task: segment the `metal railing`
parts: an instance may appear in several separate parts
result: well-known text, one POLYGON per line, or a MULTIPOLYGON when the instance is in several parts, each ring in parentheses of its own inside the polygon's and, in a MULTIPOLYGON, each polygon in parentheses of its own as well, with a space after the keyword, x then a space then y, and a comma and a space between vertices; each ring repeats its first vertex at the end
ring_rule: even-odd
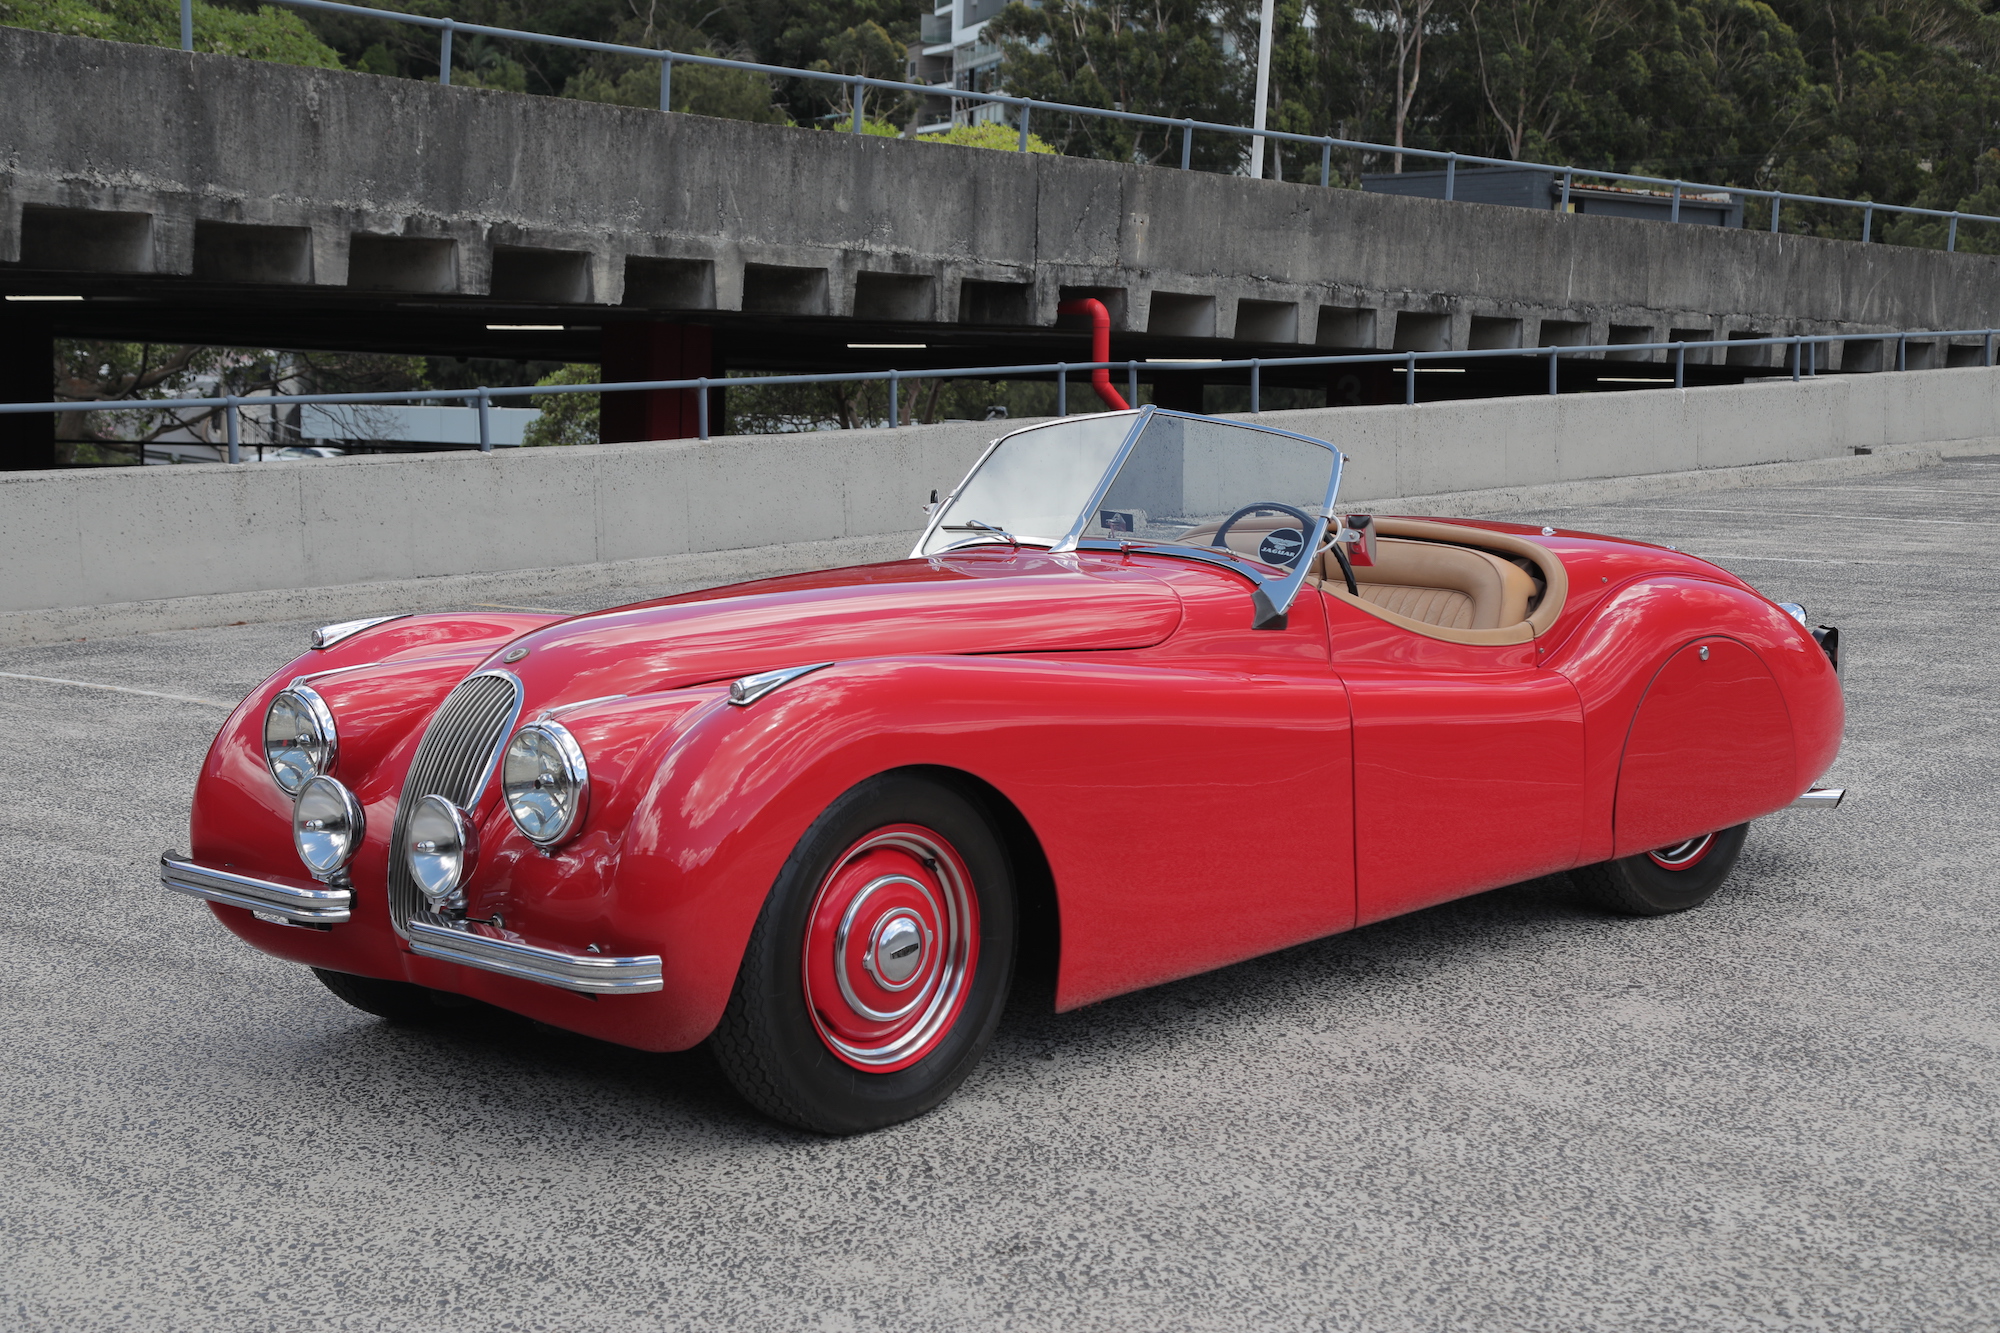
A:
MULTIPOLYGON (((48 403, 0 403, 0 415, 47 413, 224 409, 229 463, 242 462, 240 415, 244 407, 381 404, 458 400, 477 408, 481 452, 494 450, 489 412, 493 399, 592 393, 619 393, 691 390, 697 393, 698 440, 710 439, 710 389, 776 387, 816 384, 887 382, 889 429, 901 426, 900 389, 903 382, 930 379, 989 379, 1055 376, 1058 416, 1068 416, 1068 379, 1071 373, 1125 369, 1128 402, 1136 403, 1140 373, 1249 370, 1250 413, 1261 413, 1262 373, 1272 369, 1388 364, 1402 367, 1406 405, 1416 404, 1416 372, 1428 362, 1502 359, 1548 359, 1547 394, 1558 394, 1560 359, 1594 354, 1673 353, 1673 388, 1684 388, 1688 350, 1788 347, 1792 381, 1819 375, 1819 348, 1837 343, 1864 341, 1896 344, 1896 371, 1906 370, 1908 343, 1980 338, 1981 367, 1994 366, 1996 328, 1961 330, 1779 336, 1775 337, 1455 351, 1365 353, 1295 357, 1180 361, 1122 360, 728 378, 709 377, 571 385, 482 386, 469 389, 208 397, 48 403)), ((1634 367, 1662 363, 1634 361, 1634 367)))
MULTIPOLYGON (((1660 187, 1670 193, 1670 221, 1678 222, 1684 195, 1721 193, 1770 202, 1769 231, 1778 233, 1784 203, 1814 204, 1862 211, 1862 243, 1871 242, 1875 213, 1948 219, 1945 250, 1955 251, 1960 222, 2000 223, 2000 216, 1697 182, 1679 179, 1391 145, 1052 102, 1006 94, 949 88, 952 99, 1013 107, 1018 113, 1018 151, 1028 151, 1031 117, 1036 113, 1080 116, 1181 130, 1180 168, 1190 169, 1194 134, 1198 131, 1319 147, 1321 187, 1331 187, 1333 149, 1433 160, 1444 164, 1444 199, 1455 199, 1457 168, 1462 165, 1536 169, 1562 175, 1560 210, 1566 214, 1578 178, 1660 187)), ((672 72, 676 65, 696 65, 845 85, 852 105, 850 132, 861 132, 868 89, 930 97, 943 95, 937 87, 858 75, 808 70, 476 24, 326 0, 275 0, 290 7, 342 13, 432 29, 439 33, 439 84, 450 85, 454 34, 462 33, 658 61, 661 67, 660 111, 671 111, 672 72)), ((181 0, 181 49, 193 51, 193 0, 181 0)))

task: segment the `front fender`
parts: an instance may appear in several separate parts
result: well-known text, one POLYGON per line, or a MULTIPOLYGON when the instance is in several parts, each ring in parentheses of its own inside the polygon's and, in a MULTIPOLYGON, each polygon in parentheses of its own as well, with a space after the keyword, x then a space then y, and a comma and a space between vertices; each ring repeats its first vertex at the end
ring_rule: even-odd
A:
POLYGON ((977 691, 952 688, 978 660, 884 659, 835 665, 799 679, 746 707, 732 706, 718 690, 692 711, 662 750, 656 771, 633 803, 606 886, 609 912, 620 939, 644 940, 663 957, 662 1029, 648 1045, 680 1050, 704 1040, 721 1016, 757 915, 787 858, 814 820, 844 791, 879 772, 916 765, 956 767, 976 774, 980 766, 957 739, 982 710, 977 691))
POLYGON ((688 716, 631 816, 610 880, 611 909, 620 937, 663 955, 667 1029, 655 1035, 660 1048, 680 1048, 704 1039, 721 1015, 757 914, 786 861, 812 823, 842 792, 879 773, 917 766, 966 773, 1010 801, 1034 830, 1053 872, 1064 941, 1056 1002, 1061 1009, 1212 968, 1352 926, 1354 909, 1348 822, 1351 774, 1345 689, 1322 669, 1265 676, 1096 654, 1069 656, 880 658, 828 666, 740 709, 717 698, 688 716), (1310 791, 1334 812, 1309 821, 1273 817, 1310 791), (1227 866, 1232 830, 1257 830, 1251 860, 1227 866), (1245 894, 1235 880, 1252 865, 1264 889, 1245 894))

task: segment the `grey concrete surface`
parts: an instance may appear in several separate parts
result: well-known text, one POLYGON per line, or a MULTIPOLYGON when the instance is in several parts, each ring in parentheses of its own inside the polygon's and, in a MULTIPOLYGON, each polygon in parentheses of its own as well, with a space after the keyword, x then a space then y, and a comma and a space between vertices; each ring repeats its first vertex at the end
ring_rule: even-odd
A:
POLYGON ((1702 911, 1644 922, 1584 911, 1560 877, 1500 891, 1058 1017, 1019 1001, 983 1066, 944 1108, 910 1125, 838 1143, 778 1130, 744 1110, 704 1055, 646 1056, 466 1009, 427 1029, 391 1028, 342 1007, 301 969, 253 953, 154 882, 153 857, 183 840, 188 789, 220 708, 20 679, 30 674, 228 701, 296 651, 302 622, 151 634, 0 651, 0 713, 8 738, 0 858, 0 1117, 0 1324, 18 1329, 715 1329, 1989 1330, 2000 1323, 2000 987, 1994 833, 2000 809, 2000 461, 1967 458, 1924 470, 1506 514, 1670 542, 1710 557, 1843 628, 1850 723, 1833 776, 1853 793, 1843 811, 1763 820, 1724 894, 1702 911))
MULTIPOLYGON (((1093 161, 956 148, 694 117, 0 29, 0 248, 0 261, 30 271, 141 272, 260 287, 380 289, 383 302, 454 295, 597 310, 750 311, 776 316, 1049 326, 1065 289, 1104 297, 1119 329, 1223 340, 1419 349, 1583 344, 1705 336, 1989 327, 2000 258, 1440 201, 1093 161)), ((1883 365, 1883 346, 1857 342, 1845 367, 1883 365)), ((1914 366, 1974 351, 1916 344, 1914 366)))
MULTIPOLYGON (((0 473, 0 535, 11 555, 9 578, 0 581, 0 643, 40 633, 48 610, 427 579, 530 575, 534 571, 709 554, 786 543, 858 543, 911 533, 932 490, 953 488, 1000 429, 984 421, 911 427, 471 453, 366 456, 296 464, 85 469, 0 473)), ((1364 506, 1391 497, 1626 479, 1784 462, 1829 464, 1865 449, 1990 448, 2000 416, 2000 369, 1966 368, 1685 389, 1470 400, 1265 413, 1250 419, 1333 441, 1349 456, 1342 495, 1364 506)))

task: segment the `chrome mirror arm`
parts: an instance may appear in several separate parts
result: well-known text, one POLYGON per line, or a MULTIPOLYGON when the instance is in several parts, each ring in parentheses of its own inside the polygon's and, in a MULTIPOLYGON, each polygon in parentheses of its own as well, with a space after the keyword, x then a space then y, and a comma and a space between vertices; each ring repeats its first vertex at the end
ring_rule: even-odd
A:
POLYGON ((1333 448, 1333 464, 1325 498, 1313 527, 1291 572, 1280 579, 1260 584, 1253 594, 1253 629, 1284 629, 1288 610, 1298 595, 1326 537, 1330 521, 1336 523, 1336 538, 1347 529, 1345 523, 1338 521, 1335 509, 1345 455, 1333 448))
POLYGON ((1328 526, 1327 516, 1323 513, 1316 520, 1312 531, 1293 569, 1281 578, 1261 583, 1253 593, 1253 629, 1284 629, 1288 610, 1300 591, 1313 562, 1317 557, 1328 526))

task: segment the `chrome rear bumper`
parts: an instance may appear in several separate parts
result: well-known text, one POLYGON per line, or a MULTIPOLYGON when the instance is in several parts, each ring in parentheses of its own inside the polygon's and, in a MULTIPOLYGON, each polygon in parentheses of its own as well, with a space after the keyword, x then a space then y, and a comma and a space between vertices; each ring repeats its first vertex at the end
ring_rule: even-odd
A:
POLYGON ((662 960, 659 955, 617 956, 572 952, 535 945, 489 933, 476 926, 423 913, 407 921, 407 936, 412 953, 587 994, 629 994, 661 991, 663 987, 662 960))
POLYGON ((300 925, 327 926, 349 922, 353 896, 351 888, 328 886, 305 888, 203 866, 168 852, 160 857, 160 878, 164 887, 177 893, 247 910, 300 925))
POLYGON ((1832 787, 1816 787, 1809 790, 1794 800, 1787 808, 1831 811, 1838 808, 1844 797, 1844 789, 1832 787))

